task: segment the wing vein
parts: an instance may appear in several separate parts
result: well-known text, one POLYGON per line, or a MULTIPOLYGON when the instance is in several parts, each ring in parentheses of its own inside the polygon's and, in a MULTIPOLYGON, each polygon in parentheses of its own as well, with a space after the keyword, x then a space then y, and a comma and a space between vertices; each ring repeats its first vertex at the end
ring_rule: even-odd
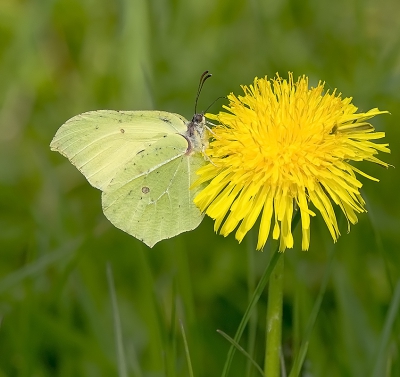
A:
POLYGON ((147 175, 151 173, 160 167, 161 167, 183 156, 184 154, 185 153, 181 153, 177 155, 154 166, 140 174, 137 175, 133 177, 121 186, 118 188, 121 188, 125 186, 134 180, 147 175))

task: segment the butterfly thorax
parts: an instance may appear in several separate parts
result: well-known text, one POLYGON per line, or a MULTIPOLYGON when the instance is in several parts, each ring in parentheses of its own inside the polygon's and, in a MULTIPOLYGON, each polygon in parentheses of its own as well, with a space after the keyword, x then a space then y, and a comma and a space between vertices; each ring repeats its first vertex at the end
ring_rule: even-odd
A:
POLYGON ((205 118, 203 114, 198 113, 194 115, 191 121, 187 123, 187 130, 184 136, 188 141, 188 148, 186 154, 190 154, 198 152, 204 152, 208 145, 208 140, 206 128, 206 122, 205 118))

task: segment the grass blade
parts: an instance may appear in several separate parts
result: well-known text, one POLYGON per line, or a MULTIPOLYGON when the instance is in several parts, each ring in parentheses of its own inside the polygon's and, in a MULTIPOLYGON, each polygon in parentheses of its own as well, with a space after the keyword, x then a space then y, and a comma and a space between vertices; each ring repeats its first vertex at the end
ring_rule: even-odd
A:
POLYGON ((188 345, 184 328, 182 321, 180 319, 180 325, 182 333, 182 337, 183 337, 185 351, 187 363, 188 363, 189 375, 189 377, 194 377, 194 375, 191 361, 189 349, 188 345))
POLYGON ((43 270, 48 266, 71 254, 71 249, 75 250, 81 243, 81 240, 73 242, 66 247, 62 247, 61 250, 45 255, 33 262, 24 266, 16 271, 9 274, 0 280, 0 294, 8 290, 13 286, 17 284, 24 279, 30 276, 34 276, 43 270))
POLYGON ((289 377, 297 377, 300 375, 301 369, 305 359, 308 349, 309 342, 322 302, 327 286, 332 269, 333 265, 333 259, 334 253, 331 251, 328 262, 317 298, 310 315, 306 328, 303 341, 302 342, 298 353, 295 358, 289 377))
POLYGON ((236 342, 224 332, 220 330, 218 330, 216 331, 220 334, 231 343, 232 346, 234 347, 244 355, 257 370, 260 374, 260 375, 264 377, 264 373, 260 366, 253 360, 249 353, 248 353, 236 342))
POLYGON ((400 300, 400 280, 398 280, 389 309, 379 344, 377 355, 371 376, 374 377, 378 377, 383 376, 383 373, 385 365, 385 360, 386 352, 391 335, 394 322, 398 316, 399 312, 400 300))
POLYGON ((120 318, 117 301, 114 282, 111 265, 107 262, 107 278, 109 289, 112 306, 114 323, 115 337, 117 351, 118 373, 120 377, 128 377, 127 369, 126 365, 124 349, 122 337, 121 323, 120 318))

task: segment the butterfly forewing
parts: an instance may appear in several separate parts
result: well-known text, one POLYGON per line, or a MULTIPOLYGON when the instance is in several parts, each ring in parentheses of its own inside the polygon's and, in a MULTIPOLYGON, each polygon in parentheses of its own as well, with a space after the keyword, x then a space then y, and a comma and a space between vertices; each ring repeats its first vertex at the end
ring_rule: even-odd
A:
POLYGON ((139 152, 145 149, 167 135, 186 132, 187 120, 180 115, 158 111, 123 111, 101 110, 83 113, 68 120, 57 132, 50 145, 52 150, 56 150, 68 158, 83 174, 94 187, 105 190, 115 176, 116 172, 135 156, 139 152))

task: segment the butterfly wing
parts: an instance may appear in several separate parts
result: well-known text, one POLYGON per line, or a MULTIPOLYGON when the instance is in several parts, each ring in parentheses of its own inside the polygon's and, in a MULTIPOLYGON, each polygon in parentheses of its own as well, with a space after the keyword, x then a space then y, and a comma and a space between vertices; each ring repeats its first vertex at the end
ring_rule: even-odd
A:
POLYGON ((201 154, 187 155, 188 142, 182 135, 174 134, 169 134, 137 154, 116 173, 110 184, 102 194, 103 211, 107 218, 117 227, 142 241, 151 247, 159 241, 196 228, 201 222, 203 215, 193 202, 193 198, 201 188, 189 189, 196 178, 195 171, 206 162, 201 154))
POLYGON ((185 134, 187 127, 187 120, 180 115, 161 111, 121 111, 101 110, 83 113, 72 118, 62 125, 57 132, 50 145, 51 149, 59 152, 70 160, 82 173, 87 179, 91 185, 101 190, 105 190, 115 176, 117 171, 131 160, 136 154, 166 135, 178 133, 185 134))

